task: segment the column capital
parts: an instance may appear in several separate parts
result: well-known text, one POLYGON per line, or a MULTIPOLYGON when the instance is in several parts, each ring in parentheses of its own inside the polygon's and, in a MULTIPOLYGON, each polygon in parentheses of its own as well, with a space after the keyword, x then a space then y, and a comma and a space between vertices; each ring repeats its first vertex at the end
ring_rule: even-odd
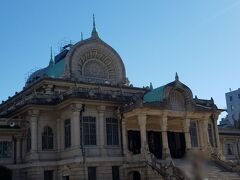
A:
POLYGON ((162 116, 160 119, 161 131, 167 131, 167 125, 168 117, 166 116, 162 116))
POLYGON ((40 113, 40 110, 34 109, 28 111, 28 115, 32 117, 38 117, 40 113))
POLYGON ((97 106, 99 107, 97 108, 99 112, 104 112, 106 110, 106 106, 102 105, 99 105, 101 106, 97 106))
POLYGON ((74 112, 80 112, 83 106, 82 104, 78 103, 72 103, 71 106, 71 111, 74 112))
POLYGON ((144 113, 142 113, 138 115, 138 120, 139 126, 145 126, 146 125, 147 115, 144 113))

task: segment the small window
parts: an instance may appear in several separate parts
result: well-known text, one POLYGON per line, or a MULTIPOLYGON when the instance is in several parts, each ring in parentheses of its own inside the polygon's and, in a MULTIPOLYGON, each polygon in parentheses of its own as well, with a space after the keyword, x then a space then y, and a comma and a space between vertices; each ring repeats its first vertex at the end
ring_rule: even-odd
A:
POLYGON ((227 155, 233 155, 233 145, 231 144, 227 144, 227 155))
POLYGON ((229 98, 231 102, 233 99, 233 97, 231 96, 229 98))
POLYGON ((70 179, 69 176, 63 176, 63 180, 69 180, 70 179))
POLYGON ((53 180, 53 171, 51 170, 46 170, 48 171, 44 171, 44 180, 53 180))
POLYGON ((83 139, 84 145, 96 145, 96 118, 94 117, 89 116, 85 116, 84 118, 83 116, 83 139))
POLYGON ((70 119, 68 119, 64 121, 64 127, 65 141, 65 148, 67 148, 71 147, 71 124, 70 119))
POLYGON ((11 141, 0 141, 0 158, 11 158, 13 154, 13 145, 11 141))
POLYGON ((197 131, 197 127, 196 122, 190 122, 190 127, 189 128, 191 140, 191 143, 192 147, 198 147, 198 142, 197 131))
POLYGON ((118 129, 118 120, 114 118, 106 118, 106 125, 107 141, 107 145, 119 145, 119 136, 118 132, 119 134, 118 129))
POLYGON ((27 151, 28 152, 30 152, 31 148, 31 132, 30 128, 28 128, 26 137, 27 151))
POLYGON ((52 128, 51 128, 47 126, 43 128, 45 129, 44 130, 42 134, 42 149, 45 150, 52 150, 53 148, 53 133, 52 128))
POLYGON ((88 167, 88 180, 96 180, 96 167, 88 167))
POLYGON ((120 180, 119 173, 119 166, 113 166, 112 169, 112 180, 120 180))

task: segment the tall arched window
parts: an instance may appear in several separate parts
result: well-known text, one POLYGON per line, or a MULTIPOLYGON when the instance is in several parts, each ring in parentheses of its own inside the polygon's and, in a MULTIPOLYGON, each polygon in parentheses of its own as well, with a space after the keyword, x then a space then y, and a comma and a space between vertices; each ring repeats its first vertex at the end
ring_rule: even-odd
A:
POLYGON ((27 152, 30 152, 31 148, 31 132, 30 128, 28 128, 26 136, 27 152))
POLYGON ((53 149, 53 133, 52 128, 51 128, 47 126, 45 127, 44 128, 42 135, 42 150, 49 150, 53 149))

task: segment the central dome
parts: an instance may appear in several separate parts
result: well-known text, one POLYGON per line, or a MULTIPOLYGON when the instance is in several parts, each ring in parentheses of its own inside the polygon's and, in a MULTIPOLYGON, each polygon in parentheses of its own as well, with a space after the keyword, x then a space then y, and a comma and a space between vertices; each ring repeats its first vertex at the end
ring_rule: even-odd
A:
POLYGON ((86 82, 104 83, 108 83, 116 85, 121 84, 126 84, 126 77, 125 68, 122 60, 118 54, 114 49, 104 42, 98 37, 92 37, 88 39, 81 41, 73 46, 67 55, 65 59, 65 77, 70 78, 74 80, 86 82))
POLYGON ((45 77, 58 78, 71 80, 81 82, 95 83, 100 84, 123 85, 128 85, 128 81, 126 77, 125 67, 121 58, 117 52, 110 46, 102 40, 99 37, 95 27, 95 20, 94 20, 92 33, 91 37, 85 40, 82 40, 77 43, 73 45, 71 44, 64 46, 61 52, 57 56, 56 55, 53 62, 52 55, 50 61, 49 66, 33 73, 28 79, 25 86, 28 86, 41 79, 45 77))

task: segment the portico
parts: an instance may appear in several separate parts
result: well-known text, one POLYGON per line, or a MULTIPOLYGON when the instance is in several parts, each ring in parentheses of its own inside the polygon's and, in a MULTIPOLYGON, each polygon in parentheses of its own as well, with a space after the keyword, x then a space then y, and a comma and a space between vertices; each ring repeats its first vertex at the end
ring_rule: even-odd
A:
POLYGON ((183 158, 195 153, 208 158, 215 149, 218 149, 219 139, 216 128, 217 124, 216 117, 219 112, 202 105, 197 105, 197 102, 202 101, 197 98, 193 99, 191 90, 179 81, 178 77, 176 77, 175 81, 164 86, 151 91, 145 94, 143 103, 133 107, 130 106, 124 109, 124 118, 122 122, 123 132, 123 145, 124 153, 128 158, 139 154, 144 157, 152 153, 156 158, 160 159, 183 158))
POLYGON ((184 157, 193 150, 206 151, 204 147, 208 147, 208 143, 209 143, 205 137, 208 133, 207 131, 201 129, 200 126, 208 123, 208 119, 204 118, 201 113, 192 113, 187 116, 185 112, 178 112, 170 111, 145 108, 140 108, 124 114, 123 124, 124 129, 123 130, 125 135, 123 138, 123 146, 126 156, 128 157, 134 154, 141 154, 145 156, 150 153, 152 153, 156 156, 161 159, 176 158, 182 158, 184 157), (198 147, 192 147, 190 133, 189 129, 191 120, 193 122, 197 122, 197 131, 198 135, 197 138, 200 142, 198 147), (139 148, 139 150, 133 149, 135 148, 139 148))

